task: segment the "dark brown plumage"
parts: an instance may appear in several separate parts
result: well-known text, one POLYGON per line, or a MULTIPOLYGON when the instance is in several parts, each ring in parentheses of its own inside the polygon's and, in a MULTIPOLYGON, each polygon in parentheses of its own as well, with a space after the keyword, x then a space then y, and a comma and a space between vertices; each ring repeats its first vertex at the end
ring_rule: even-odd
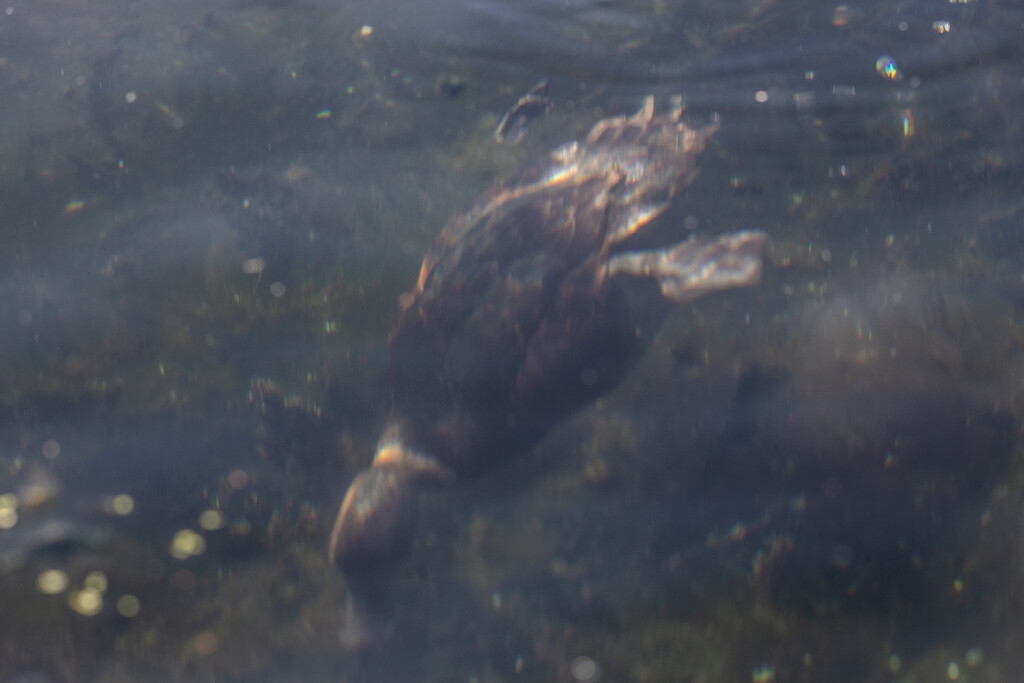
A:
POLYGON ((629 251, 629 238, 656 222, 678 191, 693 182, 697 156, 717 129, 716 123, 694 130, 681 123, 678 101, 667 114, 655 116, 651 97, 635 116, 601 119, 584 140, 561 146, 513 182, 496 188, 445 228, 426 256, 415 289, 409 293, 390 342, 389 375, 392 397, 391 416, 371 467, 360 473, 349 487, 332 533, 330 556, 347 578, 351 598, 342 641, 353 646, 378 639, 390 630, 393 573, 410 541, 415 516, 416 490, 426 482, 450 483, 456 476, 487 468, 523 451, 562 418, 615 386, 644 350, 673 302, 687 301, 712 291, 758 282, 764 233, 748 231, 702 241, 685 241, 654 249, 629 251))

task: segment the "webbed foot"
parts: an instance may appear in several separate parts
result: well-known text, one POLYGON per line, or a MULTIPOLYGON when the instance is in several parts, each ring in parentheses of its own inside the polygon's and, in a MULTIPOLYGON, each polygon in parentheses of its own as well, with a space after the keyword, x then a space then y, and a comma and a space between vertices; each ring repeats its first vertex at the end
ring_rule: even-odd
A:
POLYGON ((767 236, 764 231, 748 230, 729 234, 713 239, 688 241, 666 248, 617 254, 608 260, 606 273, 609 277, 620 274, 654 278, 659 284, 662 294, 667 298, 677 302, 691 301, 708 293, 725 289, 756 284, 760 281, 762 264, 761 252, 767 236))

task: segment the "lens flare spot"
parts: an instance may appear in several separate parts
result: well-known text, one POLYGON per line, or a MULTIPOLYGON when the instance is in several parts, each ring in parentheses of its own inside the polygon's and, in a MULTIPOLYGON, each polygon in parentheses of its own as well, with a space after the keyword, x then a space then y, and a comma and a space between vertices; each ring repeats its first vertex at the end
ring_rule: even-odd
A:
POLYGON ((129 594, 124 594, 117 600, 116 607, 118 613, 127 618, 131 618, 137 615, 141 608, 141 604, 139 600, 136 596, 129 594))
POLYGON ((881 55, 876 61, 875 67, 877 72, 884 77, 890 80, 899 81, 903 79, 903 75, 893 58, 887 55, 881 55))
POLYGON ((94 588, 86 587, 81 590, 70 593, 68 597, 68 603, 72 610, 83 616, 93 616, 97 614, 102 610, 103 602, 102 593, 94 588))
POLYGON ((190 529, 182 529, 175 534, 172 540, 169 551, 172 557, 179 560, 184 560, 188 558, 202 554, 205 550, 205 541, 200 534, 190 529))
POLYGON ((111 502, 111 506, 114 513, 121 516, 126 516, 132 513, 134 509, 134 501, 131 495, 127 494, 119 494, 114 496, 111 502))
POLYGON ((101 593, 106 591, 108 584, 107 577, 102 572, 94 571, 87 575, 83 581, 83 587, 93 589, 101 593))
POLYGON ((225 523, 225 517, 221 511, 213 509, 207 509, 199 515, 199 524, 205 531, 214 531, 223 527, 225 523))
POLYGON ((47 595, 52 595, 62 593, 67 587, 69 582, 67 574, 64 571, 56 569, 52 569, 43 572, 38 575, 36 582, 37 587, 40 592, 47 595))

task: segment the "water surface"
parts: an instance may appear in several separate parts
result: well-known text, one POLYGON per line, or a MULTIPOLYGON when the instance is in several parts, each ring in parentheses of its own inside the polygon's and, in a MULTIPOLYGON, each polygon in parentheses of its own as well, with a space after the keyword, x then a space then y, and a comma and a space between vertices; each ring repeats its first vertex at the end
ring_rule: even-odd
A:
POLYGON ((799 3, 442 1, 157 3, 108 1, 13 4, 0 15, 0 363, 0 563, 0 679, 18 681, 427 681, 1009 680, 1021 666, 1021 405, 1024 279, 1021 104, 1024 99, 1024 11, 1010 2, 799 3), (324 552, 335 509, 351 477, 366 464, 388 408, 384 358, 400 295, 414 283, 421 256, 445 222, 489 186, 608 115, 633 112, 646 94, 682 95, 695 125, 718 115, 722 127, 701 159, 702 174, 667 216, 685 235, 758 227, 771 235, 763 284, 678 308, 639 367, 615 392, 566 421, 535 449, 475 481, 425 497, 415 549, 401 571, 399 626, 388 644, 353 654, 338 645, 345 586, 324 552), (544 77, 554 105, 516 145, 498 145, 491 134, 505 110, 544 77), (255 378, 276 382, 291 408, 281 420, 260 423, 255 378))

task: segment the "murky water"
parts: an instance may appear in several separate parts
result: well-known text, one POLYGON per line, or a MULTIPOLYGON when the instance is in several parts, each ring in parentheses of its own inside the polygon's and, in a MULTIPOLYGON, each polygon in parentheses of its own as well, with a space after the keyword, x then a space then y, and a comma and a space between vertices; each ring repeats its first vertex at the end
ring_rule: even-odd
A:
POLYGON ((43 2, 6 5, 0 13, 0 208, 0 679, 15 681, 561 681, 1012 680, 1021 669, 1023 524, 1022 387, 1024 11, 1010 2, 914 2, 859 5, 687 2, 317 2, 43 2), (414 283, 422 254, 446 221, 482 191, 608 114, 631 113, 650 92, 662 103, 682 93, 692 122, 719 115, 722 127, 701 159, 702 173, 665 219, 702 236, 757 226, 771 235, 763 284, 679 307, 640 366, 610 395, 566 421, 535 449, 473 481, 425 497, 414 552, 400 570, 398 625, 388 644, 350 653, 337 642, 346 587, 326 558, 327 535, 344 488, 369 457, 387 411, 385 352, 400 295, 414 283), (516 145, 498 145, 491 134, 508 107, 545 77, 553 104, 516 145))

